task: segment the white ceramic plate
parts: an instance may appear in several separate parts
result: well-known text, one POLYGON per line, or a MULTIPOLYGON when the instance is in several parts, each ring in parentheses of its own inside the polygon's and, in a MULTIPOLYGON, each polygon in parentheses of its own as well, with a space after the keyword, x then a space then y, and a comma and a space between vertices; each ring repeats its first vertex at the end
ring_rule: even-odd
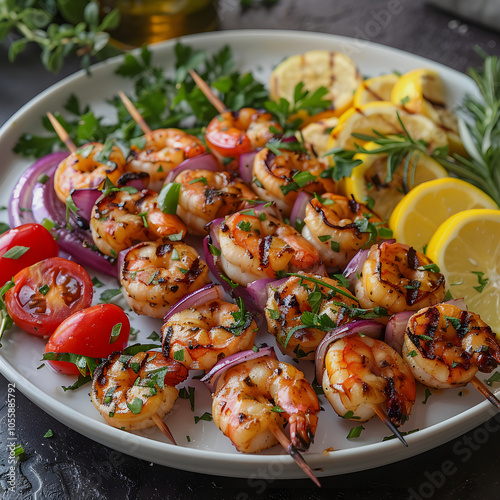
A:
MULTIPOLYGON (((189 380, 183 385, 195 387, 195 411, 191 412, 188 400, 179 399, 166 419, 180 446, 170 445, 156 428, 137 433, 124 432, 107 425, 91 403, 88 386, 73 392, 63 392, 60 385, 70 385, 73 381, 68 377, 53 372, 46 366, 38 371, 45 341, 20 331, 11 330, 5 334, 0 355, 0 371, 28 397, 44 410, 73 429, 102 444, 142 459, 181 469, 224 476, 297 478, 303 475, 291 458, 278 447, 256 455, 247 455, 236 452, 228 440, 218 431, 213 422, 201 421, 195 425, 193 418, 211 410, 211 398, 207 390, 197 380, 189 380)), ((472 388, 443 391, 432 390, 433 394, 424 405, 424 389, 420 386, 411 419, 402 427, 403 431, 420 429, 407 437, 408 449, 395 439, 382 442, 382 438, 390 434, 381 422, 374 420, 367 422, 360 438, 347 441, 348 430, 358 424, 338 418, 322 396, 321 402, 326 411, 321 413, 315 442, 304 457, 319 476, 353 472, 395 462, 433 448, 466 432, 496 413, 472 388), (324 454, 323 450, 333 448, 337 451, 324 454)), ((280 31, 244 31, 240 32, 223 32, 186 37, 184 43, 213 53, 228 43, 241 70, 251 69, 259 80, 266 82, 272 68, 285 57, 308 50, 321 49, 343 51, 355 60, 364 76, 374 76, 395 70, 402 72, 425 66, 438 70, 448 88, 448 102, 451 107, 460 102, 464 94, 474 90, 471 81, 464 75, 434 62, 387 47, 331 35, 280 31)), ((22 132, 41 132, 40 117, 48 111, 60 110, 70 94, 75 93, 84 104, 88 103, 99 113, 109 113, 110 109, 104 102, 119 90, 130 91, 130 82, 114 75, 119 59, 96 65, 90 78, 80 71, 39 95, 12 117, 0 131, 0 157, 3 165, 0 174, 0 193, 5 201, 21 173, 31 162, 13 154, 12 148, 22 132)), ((131 312, 132 326, 141 329, 137 341, 145 342, 152 330, 160 331, 161 323, 157 320, 138 317, 131 312)), ((154 46, 154 61, 172 70, 174 41, 154 46)), ((312 363, 301 362, 300 366, 312 380, 312 363)), ((116 283, 106 279, 110 287, 116 288, 116 283)))

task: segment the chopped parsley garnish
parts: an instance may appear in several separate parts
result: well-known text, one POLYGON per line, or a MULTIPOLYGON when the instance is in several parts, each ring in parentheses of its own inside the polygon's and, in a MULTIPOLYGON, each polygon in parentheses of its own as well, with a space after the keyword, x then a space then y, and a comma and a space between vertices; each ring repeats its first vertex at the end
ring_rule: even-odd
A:
POLYGON ((170 214, 176 214, 177 207, 180 193, 181 185, 180 183, 171 182, 165 185, 161 190, 158 196, 158 204, 163 213, 170 214))
POLYGON ((361 425, 351 429, 346 437, 348 439, 350 439, 359 438, 361 434, 362 430, 366 429, 361 425))
POLYGON ((53 437, 53 432, 50 428, 44 435, 44 436, 42 437, 47 438, 53 437))
POLYGON ((147 337, 147 339, 154 341, 161 341, 161 336, 155 331, 153 331, 150 336, 147 337))
POLYGON ((347 419, 359 419, 362 417, 356 416, 355 416, 353 411, 347 411, 342 417, 342 418, 347 419))
POLYGON ((476 271, 470 271, 474 274, 476 274, 478 281, 479 285, 472 287, 479 293, 481 293, 489 282, 489 278, 483 278, 484 274, 484 272, 476 271))
POLYGON ((195 388, 190 386, 189 385, 187 389, 183 387, 179 391, 179 397, 182 399, 188 399, 190 403, 191 411, 194 411, 195 401, 194 403, 194 398, 195 388))
POLYGON ((104 285, 97 277, 93 277, 95 278, 92 278, 92 282, 94 287, 99 288, 103 287, 104 285))
POLYGON ((208 412, 205 412, 204 414, 198 417, 199 416, 195 416, 194 419, 195 424, 196 424, 201 420, 208 421, 212 421, 213 419, 212 414, 208 412))
POLYGON ((49 292, 50 288, 49 285, 45 284, 43 286, 39 287, 38 292, 43 295, 45 295, 49 292))
POLYGON ((199 177, 197 178, 193 179, 187 183, 189 184, 193 184, 199 182, 204 183, 202 184, 208 185, 208 181, 206 177, 199 177))
POLYGON ((109 344, 111 344, 117 341, 120 335, 122 327, 122 323, 118 323, 114 325, 112 329, 109 341, 109 344))
POLYGON ((490 386, 495 382, 500 382, 500 372, 495 371, 490 378, 486 379, 485 382, 486 384, 490 386))
POLYGON ((426 404, 429 398, 432 394, 432 392, 427 388, 426 387, 425 394, 425 398, 423 402, 422 400, 422 404, 426 404))
POLYGON ((138 414, 140 413, 142 409, 143 403, 142 399, 136 397, 130 405, 127 401, 127 406, 132 413, 134 414, 138 414))
POLYGON ((4 258, 15 260, 19 259, 20 257, 30 250, 30 247, 22 246, 14 246, 5 252, 2 256, 4 258))
POLYGON ((104 303, 108 303, 115 297, 121 293, 121 289, 109 289, 100 294, 100 301, 104 303))
POLYGON ((182 362, 183 360, 184 362, 184 349, 182 349, 174 352, 173 357, 174 360, 182 362))
POLYGON ((251 222, 247 221, 240 221, 237 225, 237 227, 241 230, 246 232, 250 232, 252 229, 251 222))
POLYGON ((308 171, 302 171, 297 173, 292 176, 293 181, 285 185, 279 187, 283 195, 286 196, 289 192, 298 190, 300 188, 306 186, 309 182, 313 181, 317 178, 308 171))

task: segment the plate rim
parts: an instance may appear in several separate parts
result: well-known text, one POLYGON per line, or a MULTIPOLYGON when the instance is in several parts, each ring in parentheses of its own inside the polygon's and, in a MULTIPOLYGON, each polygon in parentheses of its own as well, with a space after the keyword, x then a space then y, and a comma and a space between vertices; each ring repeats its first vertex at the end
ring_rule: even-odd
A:
MULTIPOLYGON (((168 460, 158 459, 158 454, 153 458, 154 462, 171 467, 207 474, 247 478, 250 472, 223 468, 228 465, 251 465, 254 469, 274 463, 283 465, 285 469, 277 479, 296 478, 303 475, 291 457, 283 454, 261 455, 222 452, 178 446, 130 433, 125 433, 102 422, 80 415, 77 410, 62 403, 38 388, 6 361, 0 349, 0 372, 37 406, 59 421, 88 438, 127 454, 150 461, 152 457, 146 454, 151 451, 156 452, 168 451, 168 460), (192 457, 201 460, 216 458, 221 471, 209 470, 189 462, 192 457), (131 454, 127 448, 131 443, 139 447, 131 454), (183 463, 174 462, 177 456, 183 463)), ((326 456, 322 453, 306 454, 306 459, 312 468, 329 466, 328 470, 318 472, 319 477, 358 471, 382 466, 432 449, 459 436, 490 418, 488 401, 482 402, 442 422, 435 424, 407 437, 410 453, 395 440, 364 445, 360 447, 342 449, 326 456), (365 453, 358 467, 340 467, 336 470, 331 470, 331 464, 358 457, 361 448, 365 453), (376 457, 375 467, 367 462, 376 457), (426 446, 428 442, 434 443, 431 447, 426 446), (378 454, 383 450, 383 457, 378 454), (453 431, 449 429, 451 423, 453 431)), ((230 30, 192 35, 162 42, 149 46, 154 55, 169 50, 178 42, 195 44, 209 38, 230 45, 231 39, 259 37, 280 39, 295 38, 349 44, 358 41, 371 50, 410 58, 412 63, 420 64, 454 73, 462 78, 470 79, 467 75, 443 64, 409 52, 382 44, 334 34, 292 30, 247 29, 243 30, 230 30)), ((17 121, 27 113, 31 108, 87 74, 83 68, 46 89, 25 104, 7 120, 0 130, 0 147, 4 137, 17 121)), ((122 55, 92 65, 92 72, 100 73, 117 67, 122 55)))

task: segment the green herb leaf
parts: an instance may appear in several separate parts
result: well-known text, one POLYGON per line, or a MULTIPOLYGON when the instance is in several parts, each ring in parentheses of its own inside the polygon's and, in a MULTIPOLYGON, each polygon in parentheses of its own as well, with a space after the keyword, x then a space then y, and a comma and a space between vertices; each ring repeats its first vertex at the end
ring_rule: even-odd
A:
POLYGON ((194 419, 196 425, 200 420, 208 421, 212 421, 213 419, 212 414, 208 412, 205 412, 204 414, 198 417, 199 416, 195 416, 194 419))
POLYGON ((180 183, 172 182, 165 185, 161 190, 158 196, 158 204, 162 212, 169 214, 176 214, 177 207, 180 193, 181 185, 180 183))
POLYGON ((3 259, 4 258, 15 260, 19 259, 20 257, 30 250, 30 247, 20 246, 13 246, 2 255, 3 259))
POLYGON ((352 439, 359 438, 361 434, 361 433, 365 428, 361 425, 356 427, 350 429, 350 430, 347 436, 345 437, 348 439, 352 439))
POLYGON ((130 411, 134 414, 138 414, 140 413, 142 409, 143 403, 142 399, 136 397, 130 405, 127 401, 127 406, 130 411))
POLYGON ((118 323, 114 325, 112 329, 109 341, 109 344, 111 344, 117 341, 120 335, 122 327, 123 326, 122 323, 118 323))

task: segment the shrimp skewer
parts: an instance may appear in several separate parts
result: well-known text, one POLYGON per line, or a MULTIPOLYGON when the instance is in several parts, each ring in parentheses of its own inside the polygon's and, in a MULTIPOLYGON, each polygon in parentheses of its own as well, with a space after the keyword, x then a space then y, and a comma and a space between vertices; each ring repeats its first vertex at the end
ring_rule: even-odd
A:
POLYGON ((173 315, 162 327, 162 349, 165 356, 177 360, 189 369, 198 370, 210 370, 220 359, 251 348, 254 344, 257 326, 251 314, 244 309, 241 299, 239 305, 216 299, 200 305, 186 309, 173 315))
POLYGON ((144 242, 131 247, 124 257, 123 263, 120 270, 120 280, 127 303, 136 313, 156 318, 163 318, 170 308, 183 297, 209 283, 208 267, 204 261, 200 259, 197 250, 180 241, 158 240, 153 242, 144 242))
POLYGON ((200 169, 186 170, 178 174, 174 181, 181 185, 177 211, 178 216, 184 221, 190 230, 190 234, 201 235, 206 235, 205 226, 213 220, 232 214, 251 205, 251 201, 257 199, 257 195, 240 179, 230 172, 216 172, 200 169))
POLYGON ((411 310, 415 311, 427 306, 443 302, 445 295, 445 278, 426 256, 405 244, 383 242, 371 247, 366 259, 362 265, 355 288, 356 296, 363 308, 372 308, 378 306, 385 308, 389 315, 399 312, 411 310))
POLYGON ((358 301, 348 290, 341 286, 336 280, 303 272, 290 277, 276 288, 268 287, 268 298, 265 310, 265 314, 269 332, 277 338, 278 346, 283 353, 297 359, 302 358, 314 360, 316 349, 328 331, 335 327, 354 320, 346 312, 349 307, 359 307, 358 301), (305 312, 316 314, 317 319, 325 315, 329 318, 323 318, 329 327, 307 327, 302 324, 302 316, 305 312), (307 279, 311 277, 314 281, 307 279))
POLYGON ((302 458, 295 458, 299 451, 307 450, 315 434, 320 408, 316 394, 301 372, 290 364, 279 362, 275 357, 263 356, 259 358, 249 360, 230 367, 219 378, 213 396, 212 413, 215 424, 231 441, 238 451, 246 453, 254 453, 281 443, 286 450, 315 482, 319 484, 309 468, 304 469, 305 464, 302 458), (280 431, 286 420, 290 425, 290 440, 280 431))
POLYGON ((377 227, 383 224, 382 220, 365 205, 357 202, 354 198, 349 199, 341 195, 327 193, 314 197, 306 206, 302 234, 318 251, 325 265, 336 268, 344 269, 358 251, 370 242, 375 244, 378 237, 377 227), (376 238, 374 238, 372 232, 376 232, 376 238))
POLYGON ((112 354, 94 371, 92 384, 91 397, 93 404, 109 425, 126 430, 139 430, 157 425, 164 434, 175 444, 175 439, 163 420, 164 416, 171 410, 179 392, 174 386, 186 379, 188 373, 186 368, 179 363, 163 356, 160 352, 151 351, 137 353, 134 357, 117 352, 112 354))
POLYGON ((223 271, 235 282, 244 285, 261 278, 275 278, 280 271, 313 269, 320 264, 319 254, 312 245, 303 238, 295 229, 281 221, 277 218, 264 212, 259 215, 253 215, 242 211, 231 216, 219 225, 218 232, 218 238, 221 250, 220 263, 223 271))
POLYGON ((326 353, 322 383, 325 395, 336 412, 344 418, 356 418, 359 422, 367 421, 376 414, 407 447, 407 444, 395 427, 406 421, 411 412, 416 396, 415 380, 411 372, 397 352, 383 342, 369 337, 349 336, 333 342, 326 353), (384 403, 387 410, 387 416, 382 409, 384 403))
POLYGON ((499 409, 500 404, 497 399, 482 383, 476 376, 478 371, 489 373, 500 363, 500 345, 490 327, 475 313, 463 310, 454 305, 444 303, 422 309, 410 317, 404 338, 403 355, 416 378, 426 386, 442 389, 463 386, 470 382, 491 402, 499 409))
POLYGON ((74 189, 91 188, 98 188, 108 177, 111 182, 116 183, 125 172, 125 159, 120 149, 114 144, 109 154, 108 159, 103 161, 100 157, 104 149, 104 144, 92 142, 78 149, 62 126, 51 113, 46 113, 60 139, 70 151, 70 155, 60 162, 54 174, 54 190, 58 198, 65 204, 68 197, 74 189))
POLYGON ((200 139, 177 128, 166 128, 152 130, 130 100, 123 92, 119 90, 119 95, 129 113, 145 134, 145 144, 142 148, 132 144, 127 162, 126 169, 131 172, 146 172, 149 176, 150 181, 148 187, 156 191, 160 191, 165 180, 171 170, 185 160, 197 156, 206 152, 206 148, 200 139))
POLYGON ((282 126, 273 119, 270 113, 246 107, 236 111, 228 110, 224 103, 214 94, 210 88, 194 70, 190 70, 190 74, 198 87, 220 114, 208 123, 205 135, 205 141, 212 152, 220 161, 232 159, 225 167, 234 170, 238 165, 237 161, 240 156, 253 150, 264 147, 267 142, 275 136, 275 131, 282 132, 282 126))
POLYGON ((93 208, 90 223, 93 240, 100 251, 105 254, 114 257, 122 250, 130 247, 139 242, 148 241, 154 241, 167 237, 178 239, 184 238, 187 232, 187 228, 177 215, 164 213, 161 209, 158 200, 158 195, 155 191, 145 189, 132 193, 121 190, 113 191, 107 195, 103 194, 96 202, 93 208))

